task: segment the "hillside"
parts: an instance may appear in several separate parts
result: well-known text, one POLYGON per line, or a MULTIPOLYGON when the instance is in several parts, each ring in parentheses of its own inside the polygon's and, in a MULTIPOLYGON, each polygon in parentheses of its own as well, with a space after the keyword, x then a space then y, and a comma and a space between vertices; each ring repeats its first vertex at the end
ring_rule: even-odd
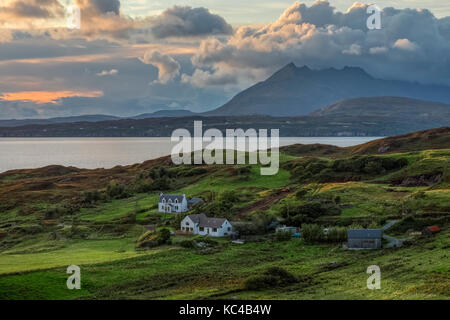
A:
POLYGON ((310 149, 307 157, 290 156, 282 152, 280 159, 281 168, 276 176, 260 176, 259 165, 217 165, 175 166, 167 157, 129 166, 107 169, 87 170, 57 166, 28 170, 16 170, 0 174, 0 299, 253 299, 361 299, 450 299, 450 277, 448 261, 448 249, 450 245, 450 152, 448 148, 449 127, 380 140, 353 148, 358 156, 347 154, 327 156, 325 152, 343 150, 319 145, 302 147, 310 149), (239 230, 243 244, 232 243, 228 238, 199 237, 178 232, 183 214, 159 213, 156 205, 161 192, 203 198, 206 202, 189 212, 229 219, 239 230), (397 224, 386 232, 389 236, 408 239, 402 247, 388 248, 386 242, 381 250, 343 250, 347 228, 379 228, 396 219, 397 224), (81 290, 67 290, 65 284, 67 279, 66 268, 70 265, 80 266, 82 273, 81 290), (368 265, 378 265, 382 271, 382 290, 366 290, 368 265), (156 235, 162 230, 173 231, 168 242, 151 247, 139 247, 139 239, 156 235), (302 227, 301 238, 281 237, 275 233, 274 226, 281 224, 302 227), (321 230, 327 227, 329 236, 315 240, 307 237, 307 226, 321 230), (429 225, 438 225, 442 231, 434 235, 420 234, 429 225), (375 148, 387 142, 396 147, 381 155, 375 148), (415 151, 390 154, 401 149, 415 151), (428 151, 429 146, 442 149, 428 151))
POLYGON ((281 150, 291 155, 300 156, 319 156, 338 157, 354 155, 386 154, 404 152, 409 152, 438 149, 450 149, 450 127, 443 127, 441 128, 433 129, 410 133, 403 135, 374 140, 360 145, 342 148, 334 146, 317 144, 311 145, 300 145, 300 144, 283 147, 281 150))
POLYGON ((300 68, 291 63, 277 72, 265 81, 259 83, 239 93, 227 103, 219 108, 203 114, 210 116, 227 115, 240 115, 261 114, 275 116, 292 116, 305 115, 332 104, 345 99, 364 97, 391 96, 405 97, 446 103, 450 103, 450 88, 442 86, 425 85, 400 81, 375 79, 360 68, 352 67, 346 67, 340 70, 334 69, 312 70, 305 66, 300 68))
POLYGON ((322 117, 346 117, 350 116, 357 117, 375 117, 398 118, 410 119, 414 121, 427 121, 440 119, 446 121, 450 124, 450 104, 446 104, 401 97, 366 97, 360 98, 350 99, 338 102, 310 114, 311 116, 322 117))
POLYGON ((156 118, 173 117, 184 117, 193 116, 196 114, 188 110, 162 110, 151 113, 146 113, 131 117, 129 118, 136 119, 156 118))
POLYGON ((444 118, 418 119, 378 116, 310 116, 288 117, 252 116, 239 116, 207 117, 199 115, 175 118, 169 117, 137 119, 123 119, 110 121, 66 123, 43 125, 31 125, 15 127, 0 127, 0 137, 170 137, 175 129, 184 128, 193 133, 194 121, 202 121, 204 130, 212 128, 219 129, 225 135, 228 128, 241 128, 245 130, 250 128, 279 129, 280 137, 337 137, 370 136, 374 137, 399 135, 415 131, 447 126, 449 122, 444 118))
POLYGON ((0 127, 14 127, 32 125, 41 125, 60 124, 65 123, 88 122, 95 122, 104 121, 117 120, 121 118, 119 117, 107 115, 79 115, 81 116, 64 117, 60 117, 45 119, 18 119, 4 120, 0 120, 0 127))

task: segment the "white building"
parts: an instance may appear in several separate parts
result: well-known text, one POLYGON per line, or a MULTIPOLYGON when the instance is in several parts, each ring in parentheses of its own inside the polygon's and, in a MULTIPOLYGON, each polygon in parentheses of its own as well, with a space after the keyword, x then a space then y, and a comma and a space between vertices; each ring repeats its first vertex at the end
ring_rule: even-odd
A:
POLYGON ((186 212, 189 210, 188 205, 188 201, 185 195, 166 195, 161 193, 158 204, 158 211, 160 212, 173 213, 179 213, 186 212))
POLYGON ((158 211, 168 213, 180 213, 189 211, 193 207, 203 202, 203 199, 199 198, 194 198, 190 199, 186 198, 185 194, 181 195, 173 195, 165 194, 161 193, 158 203, 158 211))
POLYGON ((215 237, 222 237, 227 236, 233 234, 233 228, 231 224, 227 219, 221 218, 210 218, 203 214, 193 214, 185 217, 181 222, 181 229, 182 231, 198 235, 207 235, 215 237))

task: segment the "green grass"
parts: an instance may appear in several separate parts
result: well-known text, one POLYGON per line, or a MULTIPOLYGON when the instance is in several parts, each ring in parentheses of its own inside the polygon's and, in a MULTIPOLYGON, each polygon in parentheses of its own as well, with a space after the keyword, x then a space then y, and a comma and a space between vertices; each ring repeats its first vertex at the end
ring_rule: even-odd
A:
MULTIPOLYGON (((176 246, 185 236, 174 236, 174 245, 143 251, 135 251, 135 241, 144 229, 140 224, 124 225, 120 221, 125 215, 139 211, 136 222, 159 221, 159 228, 174 215, 162 215, 157 212, 158 193, 139 194, 130 198, 98 203, 91 208, 83 208, 74 216, 64 216, 60 220, 64 227, 40 225, 40 215, 49 205, 44 202, 34 203, 31 215, 20 216, 17 208, 0 213, 2 230, 13 230, 18 226, 30 231, 26 234, 9 234, 1 240, 0 255, 0 299, 201 299, 224 298, 263 299, 450 299, 450 259, 448 251, 450 240, 448 226, 442 225, 444 231, 431 238, 415 240, 412 246, 399 249, 388 249, 373 251, 344 251, 340 245, 311 245, 297 239, 287 242, 273 242, 267 239, 260 242, 235 245, 222 238, 218 250, 208 254, 176 246), (243 290, 243 284, 249 276, 261 274, 267 267, 281 266, 302 280, 285 287, 254 291, 243 290), (82 272, 82 290, 67 290, 66 285, 66 268, 70 265, 80 265, 82 272), (382 273, 382 289, 373 291, 366 288, 367 268, 371 264, 379 265, 382 273), (344 266, 331 270, 324 268, 334 261, 345 262, 344 266), (80 233, 73 238, 69 235, 74 222, 80 233), (49 240, 54 232, 59 234, 58 240, 49 240), (39 230, 34 235, 31 230, 39 230)), ((448 175, 450 150, 434 150, 384 156, 405 157, 410 161, 408 167, 377 178, 378 182, 368 181, 321 184, 316 196, 323 198, 341 197, 340 203, 351 206, 343 210, 339 219, 351 221, 363 218, 384 219, 399 215, 403 205, 413 207, 416 213, 431 212, 447 212, 450 207, 450 190, 446 182, 430 187, 393 187, 383 181, 396 178, 441 171, 448 175)), ((189 197, 199 196, 208 191, 219 193, 225 190, 236 190, 241 196, 240 206, 244 207, 269 195, 275 189, 289 186, 293 193, 267 210, 275 216, 283 203, 300 203, 294 196, 295 188, 306 187, 292 184, 290 172, 281 168, 276 176, 260 176, 259 166, 253 166, 249 176, 232 176, 229 167, 219 167, 190 185, 169 192, 185 194, 189 197)), ((295 158, 281 154, 281 163, 295 158)))
POLYGON ((66 277, 64 268, 57 268, 18 275, 0 276, 0 289, 0 298, 9 299, 28 297, 45 299, 96 298, 121 299, 201 299, 206 298, 279 299, 450 299, 450 283, 448 254, 444 249, 450 245, 449 231, 439 234, 433 239, 424 240, 411 247, 399 249, 370 251, 343 251, 338 245, 308 245, 297 239, 287 242, 273 242, 250 243, 243 245, 229 245, 217 253, 206 255, 191 250, 174 247, 165 247, 148 251, 146 255, 97 264, 78 262, 81 267, 83 290, 74 292, 64 289, 66 277), (303 280, 286 287, 269 289, 258 291, 247 291, 243 289, 243 283, 248 276, 262 273, 267 267, 280 266, 302 279, 309 275, 310 281, 303 280), (366 285, 367 276, 366 271, 368 266, 374 264, 380 266, 382 274, 381 290, 367 290, 366 285), (346 262, 346 265, 334 270, 327 270, 323 268, 334 261, 346 262))
POLYGON ((214 191, 218 192, 226 190, 235 190, 241 188, 250 188, 248 187, 256 188, 269 189, 278 188, 289 184, 290 174, 287 170, 281 169, 279 171, 276 175, 270 176, 261 176, 259 166, 253 166, 248 179, 237 176, 229 177, 225 172, 221 171, 205 178, 198 182, 189 186, 176 191, 174 192, 185 193, 188 195, 192 195, 199 194, 207 190, 210 191, 214 191))
POLYGON ((121 218, 128 214, 136 211, 136 209, 141 210, 141 209, 152 208, 156 206, 159 198, 159 194, 154 194, 150 195, 146 194, 142 194, 130 198, 117 200, 113 200, 109 202, 97 204, 94 208, 82 208, 80 212, 80 219, 82 220, 98 222, 106 222, 121 218))
MULTIPOLYGON (((14 250, 7 251, 0 253, 0 274, 29 271, 41 269, 48 269, 63 266, 89 264, 123 259, 150 253, 148 252, 143 253, 135 250, 135 238, 118 238, 120 239, 102 240, 71 240, 61 244, 62 247, 55 250, 33 253, 14 253, 14 250)), ((25 247, 19 247, 15 250, 23 249, 25 247)))

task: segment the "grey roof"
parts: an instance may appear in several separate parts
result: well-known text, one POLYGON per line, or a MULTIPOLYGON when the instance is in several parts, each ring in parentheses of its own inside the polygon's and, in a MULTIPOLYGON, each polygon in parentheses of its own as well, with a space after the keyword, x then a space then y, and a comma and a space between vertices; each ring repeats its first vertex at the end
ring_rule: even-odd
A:
POLYGON ((191 205, 195 205, 204 200, 201 198, 190 198, 192 199, 188 199, 188 203, 191 205))
POLYGON ((181 203, 183 199, 184 195, 175 195, 165 194, 161 194, 160 197, 159 202, 162 202, 163 198, 164 199, 167 201, 171 200, 173 202, 176 200, 174 199, 178 199, 178 202, 181 203))
POLYGON ((348 232, 348 238, 359 239, 365 239, 382 238, 382 230, 380 229, 349 229, 348 232))
POLYGON ((220 228, 227 219, 221 218, 212 218, 208 217, 204 214, 193 214, 188 216, 194 223, 198 224, 199 227, 205 227, 220 228))

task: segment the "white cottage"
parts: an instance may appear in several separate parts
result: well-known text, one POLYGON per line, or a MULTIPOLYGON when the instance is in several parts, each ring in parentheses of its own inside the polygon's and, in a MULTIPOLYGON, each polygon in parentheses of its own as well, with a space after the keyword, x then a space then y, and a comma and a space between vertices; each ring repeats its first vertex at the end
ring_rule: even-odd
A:
POLYGON ((188 205, 188 201, 185 195, 186 194, 180 195, 169 195, 163 194, 161 193, 158 204, 158 211, 160 212, 171 213, 179 213, 186 212, 189 210, 188 205))
POLYGON ((221 218, 210 218, 203 214, 193 214, 185 217, 181 222, 181 230, 185 232, 192 233, 198 235, 207 235, 215 237, 222 237, 227 236, 233 234, 233 228, 231 224, 227 219, 221 218))

